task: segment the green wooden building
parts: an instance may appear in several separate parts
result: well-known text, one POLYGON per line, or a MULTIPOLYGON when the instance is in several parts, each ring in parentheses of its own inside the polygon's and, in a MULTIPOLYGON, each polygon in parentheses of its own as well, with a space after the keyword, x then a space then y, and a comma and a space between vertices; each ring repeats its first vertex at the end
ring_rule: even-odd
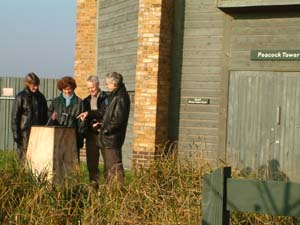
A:
MULTIPOLYGON (((270 168, 271 172, 281 171, 291 179, 298 180, 300 168, 300 91, 300 0, 140 0, 98 0, 96 6, 96 15, 95 58, 94 63, 95 73, 102 77, 106 72, 119 71, 124 75, 126 85, 132 96, 132 108, 124 152, 126 165, 144 164, 162 151, 156 146, 161 146, 169 140, 176 141, 177 145, 176 151, 181 158, 188 158, 196 163, 201 159, 215 163, 224 162, 239 169, 250 168, 255 171, 261 168, 270 168)), ((87 10, 89 1, 77 0, 81 11, 87 10)), ((75 76, 79 82, 83 79, 81 71, 75 69, 75 76)), ((76 50, 88 40, 77 42, 76 50)), ((78 22, 82 18, 78 12, 78 22)))

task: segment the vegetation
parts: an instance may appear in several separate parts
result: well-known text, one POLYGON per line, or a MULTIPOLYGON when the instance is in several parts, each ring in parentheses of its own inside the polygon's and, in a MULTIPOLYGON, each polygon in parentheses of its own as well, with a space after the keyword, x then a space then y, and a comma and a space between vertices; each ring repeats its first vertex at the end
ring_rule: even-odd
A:
MULTIPOLYGON (((196 169, 191 167, 188 163, 179 165, 173 160, 159 160, 148 168, 137 171, 134 174, 126 172, 126 184, 122 186, 117 184, 107 185, 101 185, 97 191, 86 182, 86 175, 84 175, 78 180, 70 180, 62 185, 52 185, 44 180, 40 177, 35 177, 27 170, 20 166, 17 160, 11 153, 3 152, 0 157, 1 164, 0 169, 1 180, 0 181, 0 224, 60 224, 162 224, 166 225, 171 224, 200 224, 201 181, 202 167, 196 169)), ((87 173, 83 167, 82 175, 87 173)))
MULTIPOLYGON (((83 164, 79 178, 67 181, 63 184, 51 184, 44 180, 42 176, 36 177, 29 171, 22 167, 12 152, 0 151, 0 224, 36 224, 43 225, 56 224, 60 225, 67 224, 120 224, 124 225, 143 224, 155 225, 192 224, 201 224, 201 184, 203 176, 212 169, 207 165, 198 165, 197 167, 188 161, 183 161, 179 164, 175 159, 158 159, 149 167, 133 172, 127 171, 125 185, 121 186, 117 184, 104 185, 102 180, 98 191, 90 186, 87 180, 87 173, 86 168, 83 164)), ((299 220, 283 217, 275 217, 264 215, 237 213, 231 213, 231 224, 299 224, 299 220)))

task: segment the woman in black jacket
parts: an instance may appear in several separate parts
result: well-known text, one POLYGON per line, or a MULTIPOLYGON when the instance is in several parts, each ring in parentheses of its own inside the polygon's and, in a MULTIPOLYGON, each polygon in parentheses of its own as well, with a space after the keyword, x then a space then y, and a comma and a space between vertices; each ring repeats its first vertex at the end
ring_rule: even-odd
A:
POLYGON ((30 73, 26 75, 24 82, 25 88, 20 92, 16 96, 13 104, 11 125, 13 133, 14 140, 17 144, 19 159, 23 162, 25 161, 28 144, 31 126, 36 125, 45 125, 47 121, 47 115, 48 109, 46 100, 43 94, 39 90, 40 81, 38 77, 35 73, 30 73))

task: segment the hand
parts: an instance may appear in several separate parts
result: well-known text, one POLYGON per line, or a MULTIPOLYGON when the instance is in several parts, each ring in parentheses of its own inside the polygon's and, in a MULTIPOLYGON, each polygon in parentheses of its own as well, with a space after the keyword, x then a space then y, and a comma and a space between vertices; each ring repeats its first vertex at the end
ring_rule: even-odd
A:
POLYGON ((97 122, 91 125, 93 126, 91 127, 95 128, 99 128, 101 125, 101 123, 99 122, 97 122))
POLYGON ((80 114, 75 118, 82 120, 80 121, 84 121, 88 115, 88 112, 84 112, 80 114))
POLYGON ((57 112, 53 112, 53 115, 52 113, 51 118, 53 121, 57 119, 57 112))

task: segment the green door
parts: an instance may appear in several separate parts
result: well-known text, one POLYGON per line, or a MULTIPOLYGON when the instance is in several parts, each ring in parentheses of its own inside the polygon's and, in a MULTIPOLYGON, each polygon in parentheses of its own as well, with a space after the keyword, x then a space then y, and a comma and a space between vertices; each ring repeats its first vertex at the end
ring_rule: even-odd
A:
POLYGON ((290 179, 299 180, 300 176, 300 132, 300 123, 299 119, 300 115, 300 72, 279 72, 257 71, 232 71, 230 74, 228 116, 227 137, 227 149, 226 151, 227 159, 233 166, 241 169, 250 168, 255 171, 264 168, 270 178, 278 177, 279 174, 286 174, 290 179))

